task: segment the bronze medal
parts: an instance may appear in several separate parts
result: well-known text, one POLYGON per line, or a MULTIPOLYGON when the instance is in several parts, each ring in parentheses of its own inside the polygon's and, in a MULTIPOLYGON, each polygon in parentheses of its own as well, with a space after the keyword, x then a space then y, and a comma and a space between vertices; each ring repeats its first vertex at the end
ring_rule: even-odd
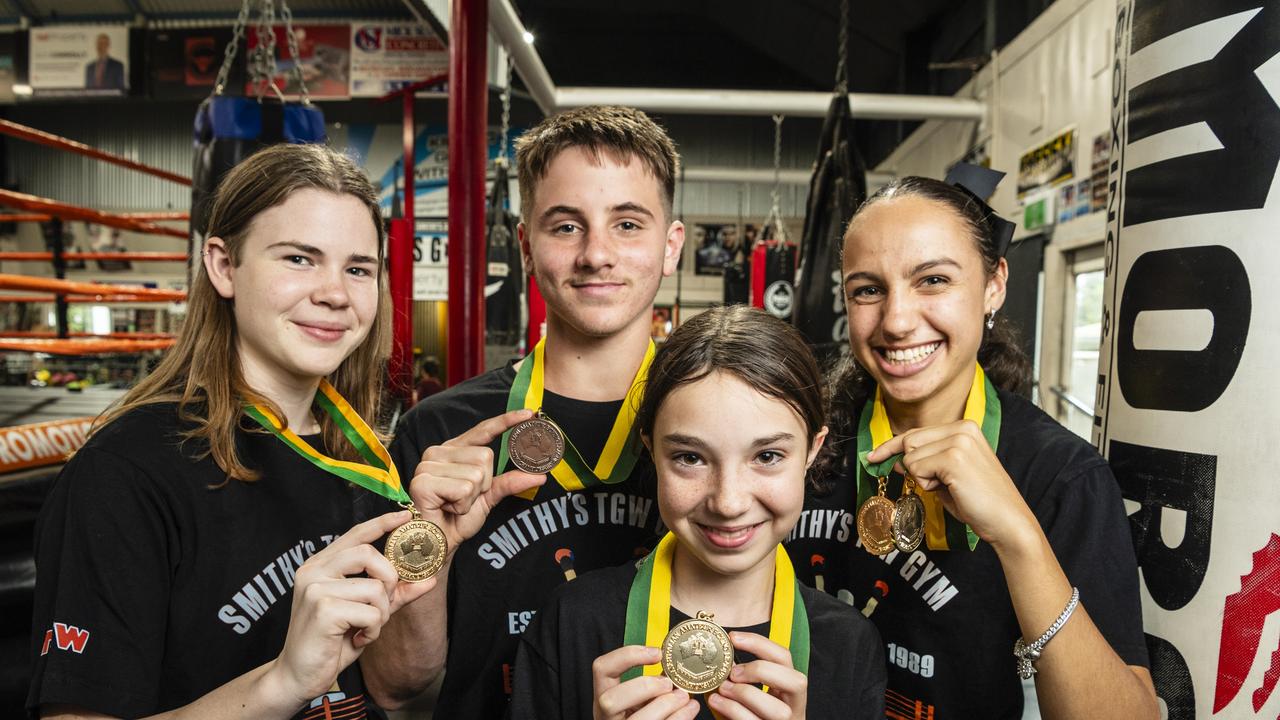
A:
POLYGON ((539 412, 536 416, 519 424, 512 428, 508 437, 507 450, 512 463, 520 470, 529 473, 546 473, 560 463, 565 454, 565 438, 559 426, 539 412))
POLYGON ((712 621, 714 615, 700 611, 696 618, 679 623, 668 632, 661 646, 662 656, 661 663, 664 674, 678 687, 691 694, 702 694, 714 691, 727 679, 733 664, 733 649, 727 632, 712 621))
POLYGON ((867 499, 859 509, 857 515, 857 528, 859 537, 865 549, 875 555, 884 555, 895 548, 893 533, 894 516, 896 507, 894 502, 885 497, 885 477, 879 480, 879 494, 867 499))
POLYGON ((922 499, 914 491, 914 481, 909 475, 904 482, 904 490, 902 496, 896 501, 892 524, 893 541, 898 550, 905 552, 914 551, 921 543, 925 534, 925 507, 922 499))
POLYGON ((447 541, 442 531, 435 523, 422 519, 415 510, 413 519, 392 531, 387 538, 384 554, 394 567, 402 580, 410 582, 424 581, 437 573, 443 565, 448 547, 447 541))

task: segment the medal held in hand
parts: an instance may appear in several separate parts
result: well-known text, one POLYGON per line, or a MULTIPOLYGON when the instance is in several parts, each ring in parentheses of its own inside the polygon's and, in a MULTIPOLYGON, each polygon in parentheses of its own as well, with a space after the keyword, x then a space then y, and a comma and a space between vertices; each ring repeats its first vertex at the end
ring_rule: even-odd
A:
POLYGON ((546 473, 559 464, 564 457, 565 449, 565 436, 559 426, 548 418, 539 410, 534 417, 513 427, 507 437, 507 452, 513 464, 522 471, 528 473, 546 473))
POLYGON ((247 415, 305 459, 327 472, 399 504, 413 512, 413 519, 391 532, 384 553, 403 581, 418 582, 429 578, 441 568, 447 552, 447 542, 440 528, 433 523, 422 519, 404 488, 388 452, 374 431, 328 381, 321 379, 314 402, 341 430, 367 464, 336 459, 317 450, 288 428, 266 406, 246 403, 244 410, 247 415))
POLYGON ((726 680, 733 665, 733 649, 727 632, 712 621, 714 616, 705 612, 699 612, 696 618, 679 623, 669 631, 662 643, 662 670, 674 685, 692 694, 700 694, 712 692, 726 680))
POLYGON ((914 492, 915 480, 908 474, 904 480, 902 496, 896 501, 892 522, 892 531, 893 541, 898 550, 905 552, 912 552, 922 543, 925 532, 925 507, 921 498, 914 492))
POLYGON ((396 570, 401 579, 410 582, 421 582, 435 575, 443 565, 447 551, 447 541, 441 529, 432 522, 422 519, 416 508, 410 504, 409 508, 413 513, 413 519, 391 532, 388 537, 383 553, 396 570))
POLYGON ((865 549, 875 555, 884 555, 895 548, 894 533, 894 517, 896 509, 896 504, 885 496, 886 478, 880 477, 878 494, 867 499, 859 509, 857 515, 857 528, 860 539, 865 549))

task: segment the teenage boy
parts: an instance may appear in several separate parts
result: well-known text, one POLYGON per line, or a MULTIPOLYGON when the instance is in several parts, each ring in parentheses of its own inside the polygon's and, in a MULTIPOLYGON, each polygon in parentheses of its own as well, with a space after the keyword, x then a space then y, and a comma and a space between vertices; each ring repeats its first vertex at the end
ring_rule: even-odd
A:
POLYGON ((450 542, 450 555, 439 576, 447 592, 436 591, 398 612, 362 658, 370 693, 385 707, 394 708, 420 693, 443 668, 446 674, 436 707, 437 717, 496 718, 505 711, 520 632, 555 587, 584 571, 624 563, 646 553, 662 530, 656 505, 653 465, 630 427, 652 351, 650 335, 653 302, 662 278, 675 271, 684 240, 683 224, 671 218, 679 158, 667 133, 638 109, 598 106, 576 109, 544 120, 516 142, 522 217, 518 232, 526 271, 535 279, 547 306, 546 339, 520 362, 486 373, 423 401, 405 416, 391 451, 403 475, 412 476, 411 495, 424 517, 440 525, 450 542), (546 475, 522 473, 506 460, 505 432, 537 412, 556 423, 564 433, 566 460, 546 475))

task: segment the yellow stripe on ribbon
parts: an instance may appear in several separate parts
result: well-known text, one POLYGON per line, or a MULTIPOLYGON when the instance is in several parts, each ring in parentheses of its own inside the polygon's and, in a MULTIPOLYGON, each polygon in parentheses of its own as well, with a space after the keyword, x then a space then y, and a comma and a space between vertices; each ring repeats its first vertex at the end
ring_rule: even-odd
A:
MULTIPOLYGON (((936 550, 951 550, 946 533, 946 517, 945 510, 935 491, 928 491, 917 486, 914 492, 920 496, 925 508, 925 535, 928 548, 936 550)), ((980 364, 975 363, 974 378, 966 400, 964 419, 974 421, 981 429, 985 417, 986 407, 985 376, 980 364)), ((877 386, 870 427, 873 449, 890 440, 894 436, 890 426, 879 386, 877 386)))
MULTIPOLYGON (((654 567, 648 600, 645 644, 649 647, 661 648, 664 640, 669 631, 672 566, 676 541, 675 533, 667 532, 655 550, 654 567)), ((657 676, 662 674, 661 662, 644 666, 643 675, 657 676)))
POLYGON ((316 401, 340 427, 360 453, 370 460, 377 459, 383 466, 340 460, 329 456, 317 450, 281 422, 265 405, 257 404, 246 406, 246 413, 287 445, 319 467, 396 502, 409 502, 409 497, 403 487, 397 470, 386 449, 373 431, 345 399, 323 378, 318 388, 326 402, 316 401))
MULTIPOLYGON (((643 359, 633 379, 599 458, 592 470, 596 478, 602 479, 611 477, 630 441, 645 379, 655 354, 655 345, 650 339, 643 359)), ((545 383, 545 345, 547 341, 545 337, 536 344, 531 358, 525 359, 533 362, 528 388, 522 403, 525 409, 537 411, 542 409, 545 383)), ((563 459, 549 472, 566 492, 585 490, 586 482, 580 478, 567 461, 563 459)), ((521 498, 532 500, 536 495, 538 487, 518 493, 521 498)))

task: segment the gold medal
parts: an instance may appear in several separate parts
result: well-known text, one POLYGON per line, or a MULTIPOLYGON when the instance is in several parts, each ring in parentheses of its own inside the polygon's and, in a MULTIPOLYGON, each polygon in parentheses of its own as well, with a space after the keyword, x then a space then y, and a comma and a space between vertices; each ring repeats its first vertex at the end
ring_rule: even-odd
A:
POLYGON ((442 531, 435 523, 422 519, 417 510, 410 505, 409 509, 413 512, 413 519, 392 531, 387 538, 384 555, 395 568, 400 578, 405 581, 416 582, 424 581, 437 573, 443 565, 448 547, 447 541, 442 531))
POLYGON ((885 497, 886 478, 881 477, 879 481, 879 495, 868 498, 859 509, 857 516, 857 528, 860 539, 865 549, 875 555, 884 555, 894 549, 893 526, 896 507, 894 502, 885 497))
POLYGON ((664 673, 674 685, 692 694, 701 694, 714 691, 727 679, 733 664, 733 649, 727 632, 712 621, 714 615, 700 611, 696 618, 679 623, 668 632, 661 646, 662 655, 661 664, 664 673))
POLYGON ((559 426, 539 412, 534 417, 519 424, 511 429, 507 442, 507 450, 513 464, 519 469, 528 473, 546 473, 560 463, 565 454, 565 437, 559 426))
POLYGON ((901 551, 906 552, 914 551, 921 543, 925 534, 925 506, 920 496, 914 493, 915 480, 908 474, 904 481, 903 495, 896 501, 892 522, 892 533, 894 545, 901 551))

